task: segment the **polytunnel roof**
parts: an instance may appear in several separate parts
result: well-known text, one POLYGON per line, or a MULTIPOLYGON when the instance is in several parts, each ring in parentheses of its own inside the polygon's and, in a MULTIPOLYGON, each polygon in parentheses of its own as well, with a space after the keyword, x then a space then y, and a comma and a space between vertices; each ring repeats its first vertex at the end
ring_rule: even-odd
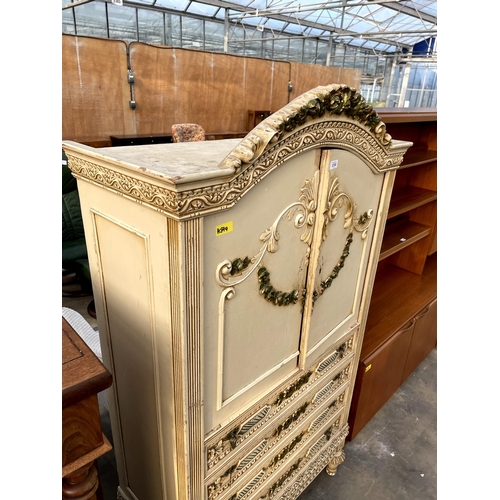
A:
MULTIPOLYGON (((221 20, 227 19, 229 26, 240 26, 244 28, 247 38, 251 38, 253 33, 257 38, 268 37, 273 38, 308 37, 326 40, 332 39, 336 43, 342 42, 349 46, 371 50, 378 54, 387 54, 416 51, 418 55, 425 55, 436 50, 437 24, 437 0, 337 0, 333 1, 303 0, 298 1, 284 0, 236 0, 232 1, 214 0, 112 0, 109 2, 133 6, 221 20), (257 33, 265 30, 265 34, 257 33)), ((90 0, 67 0, 67 4, 77 5, 90 0)))

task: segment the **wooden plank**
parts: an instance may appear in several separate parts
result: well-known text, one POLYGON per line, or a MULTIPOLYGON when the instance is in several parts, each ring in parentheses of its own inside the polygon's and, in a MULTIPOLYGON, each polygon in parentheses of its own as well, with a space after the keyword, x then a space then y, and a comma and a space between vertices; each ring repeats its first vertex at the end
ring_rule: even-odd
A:
POLYGON ((418 166, 437 161, 437 151, 431 150, 420 150, 412 147, 405 155, 403 162, 399 169, 401 169, 418 166))
POLYGON ((387 218, 389 219, 397 216, 437 199, 437 192, 409 185, 393 191, 387 218))
POLYGON ((127 81, 127 49, 125 41, 105 40, 88 37, 78 37, 62 34, 62 139, 86 142, 107 141, 111 134, 134 133, 133 112, 129 107, 130 87, 127 81))
POLYGON ((198 123, 207 131, 242 131, 246 129, 248 109, 278 109, 287 103, 287 87, 289 76, 288 63, 183 49, 152 46, 134 42, 130 46, 130 59, 136 82, 134 86, 137 105, 136 112, 137 134, 170 133, 172 124, 177 123, 198 123))
MULTIPOLYGON (((327 66, 314 65, 301 63, 291 62, 290 67, 291 80, 293 85, 293 90, 290 94, 290 100, 313 88, 322 85, 326 85, 334 83, 339 84, 345 84, 358 90, 361 76, 361 71, 352 69, 327 66)), ((257 108, 261 110, 266 108, 257 108)))
POLYGON ((412 123, 426 121, 433 121, 437 122, 437 108, 377 108, 377 112, 384 123, 406 123, 410 122, 412 123))
POLYGON ((424 238, 430 234, 433 228, 416 222, 405 220, 394 224, 388 225, 384 234, 379 260, 380 261, 413 244, 419 240, 424 238))
POLYGON ((62 65, 63 69, 63 139, 107 147, 110 135, 170 134, 173 123, 199 123, 208 131, 242 131, 247 129, 248 110, 268 109, 274 112, 302 93, 320 85, 340 82, 359 89, 361 74, 360 70, 244 57, 233 55, 151 45, 135 42, 129 43, 130 65, 135 80, 132 86, 128 83, 127 45, 124 41, 63 35, 62 65), (129 103, 133 99, 137 108, 131 109, 129 103), (289 80, 293 85, 293 92, 288 92, 289 80))

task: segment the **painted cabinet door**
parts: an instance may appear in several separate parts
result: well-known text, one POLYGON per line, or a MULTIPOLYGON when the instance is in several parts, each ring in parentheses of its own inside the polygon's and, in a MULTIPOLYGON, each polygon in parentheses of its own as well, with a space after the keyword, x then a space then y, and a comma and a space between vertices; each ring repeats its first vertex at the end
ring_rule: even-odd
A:
POLYGON ((208 432, 224 424, 306 366, 342 335, 356 326, 371 240, 374 214, 378 211, 383 175, 375 175, 362 160, 348 151, 337 149, 324 150, 314 149, 296 156, 268 175, 231 209, 204 218, 204 390, 205 428, 208 432))
POLYGON ((384 176, 374 174, 360 158, 348 151, 337 149, 323 150, 321 162, 322 188, 318 210, 317 227, 307 287, 309 301, 306 305, 302 330, 301 365, 308 368, 321 353, 347 333, 360 325, 360 310, 370 251, 374 233, 375 221, 378 214, 384 176))
POLYGON ((206 431, 210 431, 243 410, 292 374, 297 371, 302 320, 303 300, 317 204, 320 150, 310 150, 292 158, 279 168, 271 172, 229 210, 204 218, 204 313, 204 402, 206 431))

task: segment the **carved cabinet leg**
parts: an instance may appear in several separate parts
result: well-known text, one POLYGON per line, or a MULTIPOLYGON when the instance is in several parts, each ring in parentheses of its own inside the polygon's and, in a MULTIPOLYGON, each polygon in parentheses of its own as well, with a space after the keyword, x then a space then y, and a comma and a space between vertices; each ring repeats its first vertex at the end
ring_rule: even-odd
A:
POLYGON ((341 450, 337 450, 331 461, 330 461, 325 470, 326 470, 327 474, 333 476, 336 474, 338 466, 345 460, 345 454, 342 448, 341 450))
POLYGON ((98 476, 98 472, 93 461, 62 479, 62 500, 97 500, 96 492, 99 484, 98 476))

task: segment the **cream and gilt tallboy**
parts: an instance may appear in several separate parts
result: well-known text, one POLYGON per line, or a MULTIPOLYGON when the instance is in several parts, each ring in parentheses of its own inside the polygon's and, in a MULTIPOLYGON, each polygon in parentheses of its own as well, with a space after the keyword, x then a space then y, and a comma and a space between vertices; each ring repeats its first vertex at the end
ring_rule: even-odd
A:
POLYGON ((119 481, 118 498, 129 500, 294 500, 325 467, 332 476, 343 459, 348 413, 378 255, 395 173, 411 143, 391 139, 375 111, 354 88, 334 84, 311 89, 260 123, 243 139, 104 148, 97 149, 69 141, 62 142, 71 170, 78 181, 104 362, 114 375, 110 410, 119 481))

